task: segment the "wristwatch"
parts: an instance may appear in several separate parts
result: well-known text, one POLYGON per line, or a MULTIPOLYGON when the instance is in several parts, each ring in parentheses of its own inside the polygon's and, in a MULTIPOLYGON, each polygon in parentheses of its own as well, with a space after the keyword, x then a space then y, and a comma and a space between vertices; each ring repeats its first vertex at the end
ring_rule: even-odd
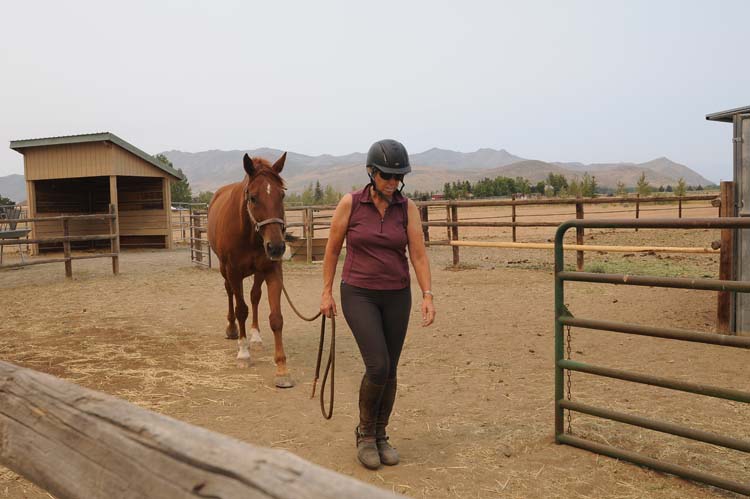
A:
POLYGON ((434 296, 431 290, 427 290, 423 291, 423 298, 427 295, 434 296))

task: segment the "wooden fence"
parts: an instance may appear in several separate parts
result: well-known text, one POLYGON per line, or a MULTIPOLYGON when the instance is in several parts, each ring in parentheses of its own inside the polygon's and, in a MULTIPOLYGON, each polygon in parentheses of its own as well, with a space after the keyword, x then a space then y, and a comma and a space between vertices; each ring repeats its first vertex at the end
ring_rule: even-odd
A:
MULTIPOLYGON (((62 222, 63 235, 58 237, 22 239, 23 244, 54 244, 63 243, 63 258, 36 258, 13 264, 6 264, 0 265, 0 269, 9 269, 48 263, 64 263, 66 277, 72 278, 72 261, 77 260, 97 258, 112 258, 112 270, 115 275, 119 274, 119 257, 120 249, 119 242, 118 219, 114 205, 109 205, 109 213, 78 215, 66 215, 46 217, 22 218, 11 220, 0 220, 0 225, 14 223, 21 223, 32 224, 37 222, 58 221, 62 222), (109 220, 109 230, 107 234, 78 235, 69 235, 70 221, 85 221, 87 220, 109 220), (100 241, 109 239, 111 251, 107 253, 99 253, 87 255, 72 255, 71 248, 71 242, 92 241, 100 241)), ((20 242, 15 239, 0 239, 0 245, 16 245, 20 242)))
POLYGON ((152 412, 106 394, 83 388, 55 377, 0 361, 0 463, 61 499, 129 498, 192 499, 197 497, 303 499, 341 498, 386 499, 402 497, 310 463, 288 452, 258 447, 152 412))
MULTIPOLYGON (((714 206, 719 207, 718 196, 713 194, 683 196, 653 196, 647 197, 633 196, 619 197, 518 199, 514 196, 510 199, 460 200, 420 201, 416 203, 419 208, 425 239, 428 245, 452 245, 454 267, 460 264, 459 244, 460 238, 459 227, 511 228, 511 242, 518 242, 517 227, 558 227, 560 221, 525 220, 520 221, 524 207, 552 205, 575 206, 575 215, 571 214, 570 218, 585 219, 585 205, 617 204, 634 205, 631 209, 615 210, 607 213, 627 213, 636 219, 640 218, 642 212, 657 210, 672 211, 677 218, 682 218, 684 211, 688 209, 683 203, 698 201, 712 201, 714 206), (511 207, 511 214, 494 216, 492 221, 482 220, 460 220, 459 209, 471 207, 511 207), (431 240, 429 227, 446 227, 447 238, 443 240, 431 240), (443 220, 430 220, 430 211, 441 210, 445 213, 443 220), (649 210, 641 207, 650 204, 673 204, 669 207, 660 206, 649 210), (509 220, 497 221, 501 218, 509 218, 509 220)), ((302 236, 307 243, 307 262, 312 261, 312 241, 316 229, 326 229, 330 227, 330 219, 334 206, 321 205, 317 206, 289 207, 285 210, 290 213, 300 212, 301 221, 292 221, 287 224, 288 228, 302 227, 302 236)), ((579 228, 576 232, 576 245, 584 245, 584 230, 579 228)), ((577 250, 577 267, 582 270, 584 262, 584 251, 577 250)))

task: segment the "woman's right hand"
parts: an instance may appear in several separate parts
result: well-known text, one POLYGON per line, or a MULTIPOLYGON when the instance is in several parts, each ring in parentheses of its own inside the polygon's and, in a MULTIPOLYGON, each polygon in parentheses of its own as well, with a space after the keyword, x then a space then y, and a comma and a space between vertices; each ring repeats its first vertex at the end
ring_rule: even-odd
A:
POLYGON ((320 311, 324 316, 330 318, 337 315, 337 309, 335 301, 330 291, 324 291, 321 298, 320 311))

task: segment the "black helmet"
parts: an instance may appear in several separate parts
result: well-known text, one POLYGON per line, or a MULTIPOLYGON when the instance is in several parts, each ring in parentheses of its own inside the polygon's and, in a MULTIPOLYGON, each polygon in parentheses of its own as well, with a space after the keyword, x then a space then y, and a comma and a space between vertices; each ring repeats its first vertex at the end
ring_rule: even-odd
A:
POLYGON ((375 142, 370 148, 367 155, 366 166, 376 168, 384 173, 397 174, 405 174, 411 172, 409 157, 405 147, 400 142, 390 139, 385 139, 375 142))

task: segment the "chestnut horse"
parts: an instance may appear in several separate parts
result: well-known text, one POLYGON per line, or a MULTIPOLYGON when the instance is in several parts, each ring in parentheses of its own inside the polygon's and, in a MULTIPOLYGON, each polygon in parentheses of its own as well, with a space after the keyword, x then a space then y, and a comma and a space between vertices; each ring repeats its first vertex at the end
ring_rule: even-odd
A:
POLYGON ((212 198, 208 212, 208 238, 211 247, 218 257, 228 299, 228 324, 225 337, 238 340, 238 365, 245 366, 250 362, 249 343, 246 334, 246 320, 248 316, 248 308, 243 296, 243 281, 246 276, 255 275, 250 295, 252 308, 251 342, 260 342, 258 322, 258 307, 261 296, 261 285, 266 281, 270 311, 269 322, 274 335, 276 372, 275 385, 286 389, 294 384, 288 372, 282 340, 283 318, 281 312, 281 296, 283 280, 281 259, 285 251, 284 183, 280 175, 287 157, 285 152, 273 165, 261 158, 251 158, 245 153, 243 160, 246 175, 243 181, 221 187, 212 198), (239 336, 236 328, 239 322, 239 336))

